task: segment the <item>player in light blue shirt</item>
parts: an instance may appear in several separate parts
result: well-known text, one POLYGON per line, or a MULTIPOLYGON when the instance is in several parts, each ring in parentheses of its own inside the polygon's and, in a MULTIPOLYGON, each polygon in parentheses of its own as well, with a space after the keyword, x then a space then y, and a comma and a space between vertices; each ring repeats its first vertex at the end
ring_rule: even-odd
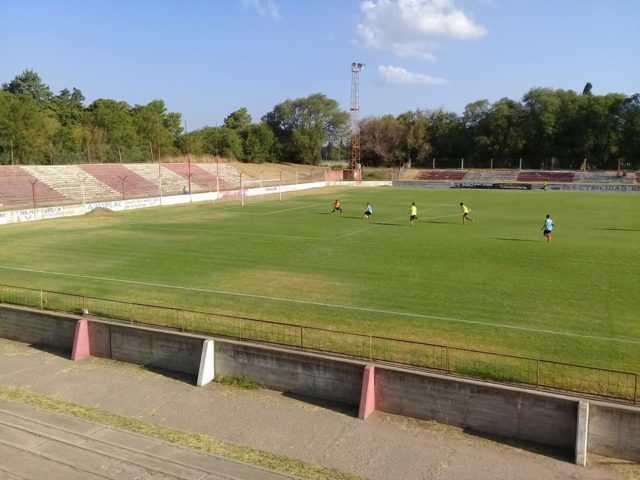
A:
POLYGON ((372 207, 370 203, 367 203, 367 205, 366 209, 364 213, 364 219, 369 219, 373 212, 372 207))
POLYGON ((547 239, 547 243, 551 243, 552 231, 554 227, 554 223, 549 214, 547 214, 542 228, 543 234, 547 239))

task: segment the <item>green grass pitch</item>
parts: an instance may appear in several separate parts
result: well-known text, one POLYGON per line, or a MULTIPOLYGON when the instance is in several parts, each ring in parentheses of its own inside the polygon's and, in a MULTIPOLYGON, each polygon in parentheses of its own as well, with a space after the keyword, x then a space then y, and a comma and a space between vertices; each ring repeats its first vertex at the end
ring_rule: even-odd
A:
POLYGON ((0 226, 0 283, 189 309, 209 311, 339 330, 422 341, 608 368, 640 371, 640 280, 640 195, 570 192, 402 189, 385 187, 315 190, 278 198, 250 199, 244 207, 236 203, 204 203, 0 226), (552 245, 547 245, 540 230, 546 213, 551 214, 556 224, 552 245), (474 224, 461 225, 460 200, 469 205, 474 224), (418 222, 409 227, 408 210, 413 200, 418 206, 418 222), (341 199, 345 215, 329 214, 334 198, 341 199), (369 221, 361 217, 369 200, 375 212, 369 221))

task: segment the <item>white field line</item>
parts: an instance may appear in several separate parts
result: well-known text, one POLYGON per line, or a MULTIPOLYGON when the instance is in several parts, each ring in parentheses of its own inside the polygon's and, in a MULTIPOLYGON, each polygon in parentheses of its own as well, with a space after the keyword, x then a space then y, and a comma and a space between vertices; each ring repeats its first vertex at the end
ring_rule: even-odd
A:
POLYGON ((112 282, 179 290, 261 299, 289 303, 301 304, 362 312, 385 314, 390 315, 452 322, 528 332, 532 333, 552 335, 628 344, 640 345, 640 340, 625 339, 573 333, 554 330, 538 329, 514 325, 494 323, 448 317, 405 312, 401 312, 353 306, 278 297, 254 294, 208 289, 130 280, 48 271, 0 265, 0 269, 42 274, 112 282))

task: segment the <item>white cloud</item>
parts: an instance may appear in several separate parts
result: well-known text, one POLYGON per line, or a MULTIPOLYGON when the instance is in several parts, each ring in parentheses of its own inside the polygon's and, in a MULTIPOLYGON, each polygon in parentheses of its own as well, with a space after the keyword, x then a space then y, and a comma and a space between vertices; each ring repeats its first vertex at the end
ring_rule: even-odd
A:
POLYGON ((440 41, 447 39, 473 39, 486 35, 486 29, 472 20, 461 10, 455 7, 454 0, 364 0, 359 4, 364 17, 357 27, 357 34, 368 48, 388 50, 401 57, 416 57, 428 60, 435 60, 435 52, 440 41))
POLYGON ((240 0, 245 8, 254 8, 260 15, 265 16, 269 16, 275 20, 279 20, 280 18, 279 8, 278 7, 274 0, 240 0))
POLYGON ((416 84, 443 85, 447 83, 445 79, 434 77, 429 75, 411 72, 402 67, 382 65, 378 67, 378 73, 385 83, 390 84, 403 84, 407 85, 416 84))

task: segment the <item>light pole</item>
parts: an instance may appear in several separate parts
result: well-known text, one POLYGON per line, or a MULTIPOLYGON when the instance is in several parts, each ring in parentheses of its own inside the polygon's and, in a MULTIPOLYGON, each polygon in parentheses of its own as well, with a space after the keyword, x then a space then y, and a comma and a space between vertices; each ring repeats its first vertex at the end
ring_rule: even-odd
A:
POLYGON ((124 175, 126 176, 119 176, 117 177, 121 180, 122 188, 122 199, 124 202, 125 198, 125 181, 127 180, 128 176, 124 175))
POLYGON ((35 187, 38 182, 37 178, 36 180, 32 181, 30 181, 32 189, 32 195, 33 205, 34 211, 37 207, 36 202, 36 198, 35 187))
POLYGON ((83 212, 86 211, 86 207, 85 188, 85 181, 86 181, 88 177, 86 176, 82 176, 80 180, 81 189, 83 212))

